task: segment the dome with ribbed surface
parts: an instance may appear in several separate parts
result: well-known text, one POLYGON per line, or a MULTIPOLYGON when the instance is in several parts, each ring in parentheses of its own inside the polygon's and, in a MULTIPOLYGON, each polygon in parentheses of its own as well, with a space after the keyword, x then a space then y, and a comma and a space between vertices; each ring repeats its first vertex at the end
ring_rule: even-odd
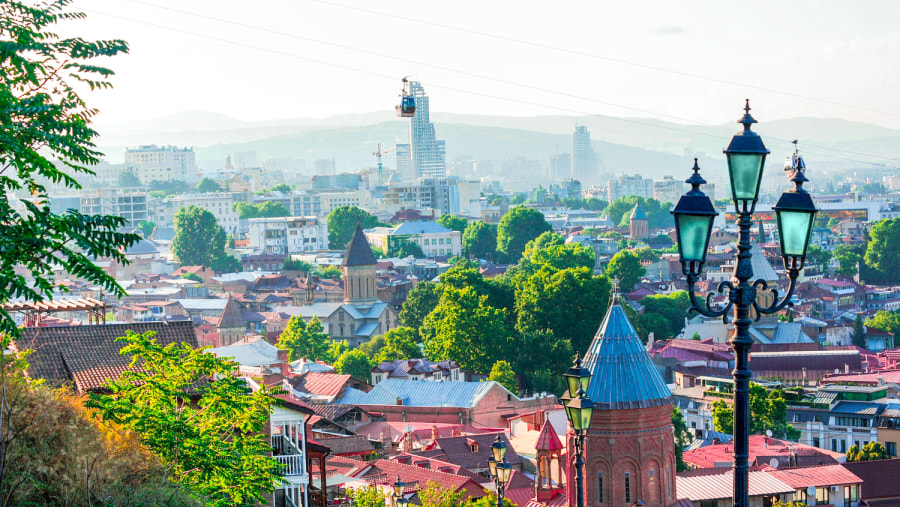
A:
POLYGON ((610 308, 584 357, 584 366, 591 371, 592 376, 586 393, 594 403, 596 410, 632 409, 659 406, 672 403, 671 393, 642 344, 633 326, 620 305, 614 304, 610 308))

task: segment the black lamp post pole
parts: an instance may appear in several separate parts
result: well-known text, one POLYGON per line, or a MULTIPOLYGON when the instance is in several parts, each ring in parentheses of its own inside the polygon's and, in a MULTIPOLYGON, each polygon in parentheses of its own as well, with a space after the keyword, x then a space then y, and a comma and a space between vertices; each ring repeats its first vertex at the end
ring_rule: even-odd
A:
POLYGON ((583 472, 584 463, 583 456, 584 434, 583 430, 575 430, 575 435, 574 439, 575 445, 575 450, 574 463, 576 471, 575 475, 576 501, 576 507, 584 507, 583 472))

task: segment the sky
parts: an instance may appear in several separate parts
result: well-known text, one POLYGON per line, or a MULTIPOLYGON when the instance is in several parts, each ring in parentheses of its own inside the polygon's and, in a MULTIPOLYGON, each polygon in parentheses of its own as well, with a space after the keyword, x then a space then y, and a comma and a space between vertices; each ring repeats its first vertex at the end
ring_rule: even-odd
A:
POLYGON ((403 75, 421 81, 429 94, 432 112, 521 116, 594 114, 661 119, 686 124, 725 124, 736 120, 747 97, 759 121, 796 117, 842 118, 900 129, 900 33, 894 25, 900 14, 899 2, 778 1, 728 2, 704 1, 547 1, 261 0, 253 2, 226 0, 77 0, 72 7, 88 14, 87 20, 66 23, 58 32, 94 39, 121 38, 129 43, 131 53, 103 62, 115 71, 113 90, 92 93, 87 101, 101 110, 98 125, 158 118, 186 110, 210 111, 246 121, 325 117, 342 114, 391 110, 397 102, 403 75))

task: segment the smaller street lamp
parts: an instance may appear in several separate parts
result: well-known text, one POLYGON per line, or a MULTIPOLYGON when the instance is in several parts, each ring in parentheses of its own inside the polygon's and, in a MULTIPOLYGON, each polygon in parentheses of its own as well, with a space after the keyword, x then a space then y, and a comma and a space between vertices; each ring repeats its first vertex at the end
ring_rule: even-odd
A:
POLYGON ((588 369, 583 367, 581 359, 576 354, 573 366, 564 374, 567 384, 569 399, 574 398, 579 389, 587 391, 589 382, 591 377, 591 373, 588 369))
POLYGON ((507 461, 506 456, 508 446, 498 432, 496 441, 491 446, 492 456, 488 458, 489 475, 494 479, 497 495, 497 506, 502 507, 505 493, 505 488, 510 479, 512 470, 512 465, 507 461))
POLYGON ((583 475, 584 459, 584 439, 591 423, 594 404, 586 394, 591 378, 591 371, 582 366, 582 361, 576 356, 573 367, 564 374, 569 389, 564 393, 566 414, 574 432, 574 442, 575 446, 574 463, 576 470, 576 507, 584 507, 583 475))
POLYGON ((392 486, 394 495, 395 504, 399 506, 405 506, 409 504, 408 500, 404 498, 405 489, 406 485, 401 479, 399 474, 396 481, 392 486))
POLYGON ((745 114, 739 122, 743 125, 744 131, 733 137, 728 147, 724 152, 727 160, 733 200, 739 209, 742 204, 744 209, 752 212, 757 200, 766 156, 769 152, 759 135, 751 130, 751 125, 758 122, 750 115, 749 98, 744 108, 745 114))
POLYGON ((708 246, 714 220, 718 213, 709 197, 700 190, 700 186, 708 182, 699 175, 700 168, 695 157, 693 169, 694 173, 685 182, 691 185, 691 189, 679 199, 671 213, 674 215, 678 250, 684 273, 689 279, 699 277, 706 259, 708 246))
POLYGON ((795 185, 794 189, 783 193, 774 208, 779 235, 781 240, 784 265, 787 270, 801 270, 807 253, 815 216, 817 212, 812 197, 802 186, 808 180, 805 175, 805 164, 802 158, 795 150, 794 162, 792 167, 794 171, 791 180, 795 185))

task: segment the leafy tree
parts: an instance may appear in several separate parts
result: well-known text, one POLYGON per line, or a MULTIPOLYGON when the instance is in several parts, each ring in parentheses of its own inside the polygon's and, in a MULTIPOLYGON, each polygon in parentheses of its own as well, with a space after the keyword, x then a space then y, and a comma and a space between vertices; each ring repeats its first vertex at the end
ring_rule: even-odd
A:
POLYGON ((772 507, 806 507, 807 505, 804 501, 782 501, 777 499, 772 503, 772 507))
POLYGON ((865 325, 891 334, 895 343, 891 347, 896 346, 897 335, 900 335, 900 311, 889 311, 879 310, 874 316, 866 319, 865 325))
POLYGON ((828 251, 815 244, 811 244, 808 248, 807 255, 807 261, 810 265, 822 268, 826 267, 831 259, 831 252, 828 251))
POLYGON ((528 279, 516 293, 515 300, 515 307, 517 318, 516 329, 522 333, 534 333, 545 330, 560 338, 566 338, 576 350, 585 352, 601 323, 609 303, 610 283, 606 277, 595 277, 588 268, 568 269, 557 271, 544 267, 528 279))
POLYGON ((863 259, 865 251, 860 245, 840 245, 832 251, 833 258, 838 261, 839 267, 836 273, 848 277, 853 277, 857 275, 859 271, 859 266, 863 259))
POLYGON ((512 393, 518 395, 518 381, 515 373, 510 363, 504 360, 500 360, 495 362, 488 377, 488 381, 495 381, 502 385, 512 393))
POLYGON ((614 231, 607 231, 601 234, 602 239, 603 238, 614 239, 621 239, 624 237, 621 233, 614 231))
POLYGON ((201 277, 194 273, 183 273, 179 278, 193 281, 201 283, 204 281, 201 277))
POLYGON ((429 481, 424 489, 422 489, 418 492, 418 496, 421 503, 422 507, 457 507, 464 504, 464 494, 460 492, 456 492, 444 487, 440 484, 432 481, 429 481))
POLYGON ((332 341, 324 331, 323 326, 316 315, 307 323, 299 316, 295 315, 290 318, 276 343, 276 347, 289 350, 289 359, 293 361, 302 358, 313 360, 327 360, 329 347, 332 341))
POLYGON ((686 423, 683 415, 677 407, 673 406, 673 411, 671 419, 674 428, 676 463, 676 471, 684 471, 689 468, 683 460, 683 450, 691 441, 691 436, 687 429, 686 423))
POLYGON ((510 204, 515 206, 516 205, 520 205, 524 203, 525 201, 525 196, 520 194, 515 194, 510 200, 510 204))
MULTIPOLYGON (((712 403, 712 416, 715 430, 722 433, 733 434, 733 411, 731 405, 720 399, 712 403)), ((753 417, 751 413, 751 418, 753 417)))
POLYGON ((334 364, 336 371, 341 374, 348 374, 358 380, 365 382, 369 382, 372 365, 370 364, 368 356, 362 351, 358 349, 351 349, 342 353, 334 364))
MULTIPOLYGON (((78 91, 110 88, 112 71, 95 63, 96 59, 127 52, 127 44, 120 40, 90 41, 79 37, 60 38, 56 24, 82 18, 84 14, 67 11, 67 1, 55 0, 37 4, 14 1, 0 2, 3 48, 0 52, 0 120, 3 134, 0 143, 0 277, 0 302, 5 303, 12 298, 41 301, 61 289, 56 280, 58 269, 100 286, 106 292, 121 296, 125 293, 115 280, 93 262, 96 258, 108 258, 119 265, 127 262, 120 248, 131 246, 140 239, 137 235, 118 233, 126 220, 116 216, 89 216, 71 209, 60 214, 52 212, 45 182, 55 182, 76 190, 82 187, 75 178, 80 174, 93 174, 89 167, 98 163, 101 153, 96 150, 93 140, 97 133, 91 123, 98 110, 89 107, 78 91), (16 210, 8 197, 17 193, 29 195, 32 199, 22 200, 23 211, 16 210)), ((18 336, 18 326, 8 313, 0 311, 0 349, 5 349, 10 336, 18 336)), ((7 479, 0 467, 0 486, 7 479)))
POLYGON ((640 202, 642 209, 648 214, 648 222, 650 229, 673 227, 674 222, 669 210, 671 203, 661 203, 655 199, 629 195, 615 200, 608 205, 604 210, 612 222, 622 227, 627 227, 629 224, 630 215, 636 204, 640 202))
MULTIPOLYGON (((496 507, 498 504, 498 500, 497 495, 493 492, 489 492, 488 494, 476 499, 470 499, 469 501, 462 504, 466 507, 496 507)), ((509 498, 503 498, 503 507, 517 507, 509 498)))
POLYGON ((207 193, 218 192, 222 191, 221 186, 216 182, 210 178, 205 177, 200 180, 197 186, 197 193, 207 193))
POLYGON ((856 190, 864 194, 869 194, 882 195, 887 193, 887 189, 883 183, 877 182, 868 182, 856 187, 856 190))
POLYGON ((347 340, 340 340, 342 341, 333 340, 329 346, 326 355, 325 361, 331 364, 333 364, 346 352, 350 350, 349 344, 347 340))
POLYGON ((463 249, 467 256, 483 259, 495 260, 497 245, 497 232, 498 226, 495 224, 489 224, 479 221, 475 221, 468 224, 463 234, 462 239, 463 249))
POLYGON ((700 341, 701 341, 701 337, 699 333, 697 332, 696 332, 692 335, 691 340, 700 341))
POLYGON ((872 441, 864 445, 861 450, 858 445, 851 446, 847 453, 847 461, 851 462, 872 461, 890 459, 890 457, 887 453, 885 446, 879 442, 872 441))
MULTIPOLYGON (((782 390, 767 391, 763 386, 750 382, 750 434, 764 434, 767 430, 771 430, 775 438, 782 438, 796 441, 800 436, 800 430, 794 428, 786 421, 786 404, 782 390)), ((713 405, 712 415, 716 431, 733 434, 733 416, 732 407, 723 400, 717 400, 713 405)))
POLYGON ((854 323, 853 330, 851 336, 851 340, 852 344, 861 348, 866 348, 866 332, 861 314, 857 314, 854 323))
POLYGON ((137 177, 133 171, 123 171, 118 174, 117 179, 117 185, 122 188, 141 187, 141 180, 137 177))
POLYGON ((511 333, 506 324, 507 318, 505 310, 500 310, 487 304, 487 296, 481 296, 471 287, 462 288, 448 287, 443 292, 437 306, 425 319, 420 331, 425 345, 424 351, 427 357, 433 360, 455 360, 460 364, 461 368, 482 373, 488 373, 496 361, 502 358, 508 344, 511 333))
POLYGON ((464 289, 469 287, 475 290, 478 295, 487 296, 487 304, 498 309, 505 309, 509 317, 514 318, 514 292, 511 287, 497 281, 485 278, 478 269, 461 266, 457 266, 440 275, 440 285, 443 289, 450 288, 464 289))
POLYGON ((522 373, 522 387, 532 392, 541 392, 562 393, 566 388, 560 372, 565 370, 570 366, 574 351, 569 339, 555 336, 551 331, 545 330, 520 332, 514 343, 515 353, 509 357, 515 358, 514 368, 522 373))
POLYGON ((327 218, 327 224, 330 248, 335 249, 342 249, 346 248, 355 230, 357 223, 364 229, 387 225, 379 222, 375 216, 357 207, 351 206, 341 206, 331 211, 327 218))
POLYGON ((457 231, 462 234, 467 227, 469 222, 464 218, 455 215, 445 214, 437 218, 437 223, 442 226, 453 231, 457 231))
POLYGON ((373 485, 363 487, 354 489, 348 489, 347 492, 348 496, 353 500, 353 504, 357 507, 385 507, 386 494, 379 490, 377 486, 373 485))
POLYGON ((145 238, 149 238, 152 234, 156 226, 154 222, 150 221, 140 221, 138 224, 138 229, 140 229, 144 237, 145 238))
POLYGON ((317 272, 321 278, 337 280, 342 278, 343 273, 341 269, 337 266, 331 265, 325 266, 320 266, 317 272))
POLYGON ((377 365, 384 361, 392 361, 402 359, 411 359, 421 357, 421 350, 416 342, 417 338, 416 330, 403 326, 390 330, 383 335, 384 343, 383 347, 374 355, 372 363, 377 365))
POLYGON ((178 209, 174 218, 175 231, 176 233, 172 243, 172 251, 177 261, 184 265, 198 265, 206 267, 212 267, 213 262, 225 256, 224 248, 225 244, 225 231, 218 225, 213 213, 194 205, 178 209))
POLYGON ((648 333, 653 331, 655 339, 666 339, 673 338, 679 334, 684 326, 684 320, 690 306, 689 295, 684 291, 680 291, 665 295, 653 295, 642 298, 640 303, 644 308, 644 312, 640 317, 641 322, 648 333))
POLYGON ((425 317, 434 310, 438 303, 442 289, 435 282, 419 282, 415 286, 409 293, 406 300, 403 304, 398 317, 403 325, 418 331, 424 321, 425 317))
POLYGON ((386 254, 390 257, 405 258, 411 256, 417 258, 424 258, 426 257, 421 247, 416 243, 402 238, 389 241, 389 250, 386 254))
POLYGON ((385 347, 386 341, 384 335, 377 335, 370 340, 359 345, 358 349, 362 350, 368 357, 372 358, 374 363, 377 354, 385 347))
POLYGON ((639 261, 652 262, 656 262, 660 260, 659 254, 652 249, 648 247, 643 247, 635 250, 634 252, 638 257, 639 261))
POLYGON ((257 209, 257 216, 261 218, 285 217, 291 214, 283 203, 276 201, 264 201, 256 205, 257 209))
POLYGON ((287 194, 291 192, 292 190, 291 186, 285 183, 281 183, 273 186, 266 192, 271 192, 275 191, 280 192, 287 194))
POLYGON ((606 267, 606 275, 611 279, 618 278, 619 282, 619 289, 623 292, 628 292, 632 291, 637 283, 641 280, 645 273, 645 268, 641 265, 640 260, 636 254, 627 250, 622 250, 615 254, 606 267))
POLYGON ((510 261, 517 262, 523 253, 528 242, 546 232, 551 230, 551 226, 546 221, 543 215, 538 211, 520 206, 515 206, 499 221, 497 232, 497 240, 498 250, 507 256, 510 261))
POLYGON ((244 220, 253 218, 257 218, 259 214, 258 208, 254 204, 246 202, 241 201, 233 203, 232 207, 233 211, 237 212, 240 219, 244 220))
POLYGON ((865 263, 879 272, 882 283, 895 283, 900 280, 900 240, 900 218, 880 220, 873 225, 869 234, 870 238, 864 257, 865 263))
POLYGON ((276 401, 266 385, 249 394, 245 381, 237 376, 237 364, 181 343, 160 346, 153 337, 154 333, 135 334, 129 331, 127 336, 117 339, 127 343, 120 352, 132 357, 132 367, 139 364, 141 368, 124 372, 118 380, 108 382, 109 394, 91 394, 88 405, 97 409, 101 419, 121 425, 137 434, 143 447, 153 454, 168 470, 168 476, 204 499, 208 505, 221 506, 265 501, 266 496, 281 480, 281 465, 268 454, 272 451, 264 431, 276 401))
POLYGON ((315 271, 314 266, 310 263, 288 257, 283 263, 282 267, 282 271, 300 271, 308 273, 315 271))

